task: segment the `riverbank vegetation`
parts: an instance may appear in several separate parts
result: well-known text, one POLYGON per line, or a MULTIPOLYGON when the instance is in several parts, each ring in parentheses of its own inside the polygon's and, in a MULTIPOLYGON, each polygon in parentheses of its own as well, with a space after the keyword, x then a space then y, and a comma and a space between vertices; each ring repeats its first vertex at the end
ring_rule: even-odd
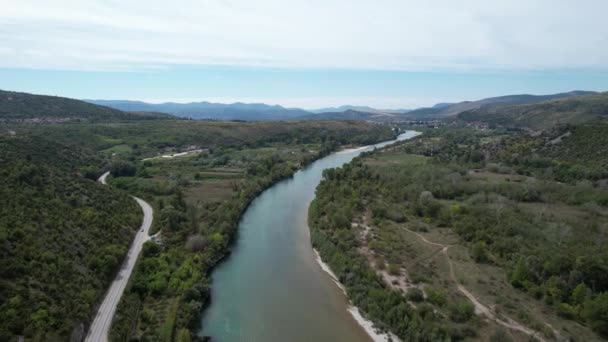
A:
POLYGON ((608 189, 606 185, 608 160, 601 143, 608 134, 608 125, 602 120, 590 124, 562 126, 534 135, 519 132, 464 129, 430 129, 420 137, 385 150, 364 155, 342 168, 327 171, 309 211, 313 245, 346 286, 350 298, 380 329, 389 330, 405 340, 474 339, 498 341, 531 339, 587 341, 599 339, 607 335, 608 253, 605 246, 608 227, 608 189))
POLYGON ((159 244, 148 243, 121 304, 112 331, 112 339, 116 341, 139 339, 158 341, 186 341, 194 337, 193 333, 198 329, 200 313, 209 299, 209 272, 228 252, 236 234, 239 218, 251 200, 270 185, 293 174, 299 168, 345 144, 370 143, 392 138, 389 128, 373 127, 362 135, 356 130, 330 130, 319 133, 298 123, 287 127, 294 131, 281 137, 260 135, 261 141, 254 141, 246 145, 232 145, 206 148, 199 153, 173 158, 159 158, 138 162, 134 177, 118 177, 110 180, 111 185, 151 200, 157 212, 155 229, 161 231, 159 244))
MULTIPOLYGON (((291 175, 297 170, 314 160, 344 145, 372 143, 393 138, 390 127, 355 123, 338 122, 320 126, 316 123, 213 123, 196 123, 192 126, 201 128, 199 136, 194 134, 194 128, 184 126, 184 135, 193 134, 195 140, 184 140, 181 146, 170 146, 178 152, 186 146, 196 145, 196 152, 177 156, 138 160, 141 155, 130 151, 124 156, 114 156, 110 186, 149 200, 155 210, 154 232, 160 232, 155 241, 147 243, 119 307, 111 333, 112 340, 119 341, 138 339, 157 341, 187 340, 195 337, 201 311, 208 300, 210 283, 207 274, 229 251, 240 216, 252 199, 263 190, 275 182, 291 175)), ((166 137, 180 139, 178 132, 169 127, 166 137)), ((143 149, 155 149, 155 142, 139 146, 143 149)))

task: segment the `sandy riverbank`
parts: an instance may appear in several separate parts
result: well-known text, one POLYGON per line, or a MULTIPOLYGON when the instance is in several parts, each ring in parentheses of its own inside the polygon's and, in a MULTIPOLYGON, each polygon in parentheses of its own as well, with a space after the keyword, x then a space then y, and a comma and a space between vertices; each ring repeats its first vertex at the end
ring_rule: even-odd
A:
MULTIPOLYGON (((391 333, 386 333, 378 332, 374 327, 373 322, 363 317, 361 313, 358 308, 351 303, 349 307, 348 306, 348 311, 353 317, 357 322, 366 332, 374 342, 398 342, 400 341, 398 337, 391 333)), ((321 269, 327 273, 341 290, 347 295, 344 285, 340 283, 337 277, 333 272, 329 266, 322 260, 320 255, 317 250, 313 248, 316 258, 315 258, 321 269)))
POLYGON ((336 152, 334 153, 337 154, 342 154, 356 152, 363 150, 373 145, 368 145, 366 146, 362 146, 360 147, 343 149, 336 152))

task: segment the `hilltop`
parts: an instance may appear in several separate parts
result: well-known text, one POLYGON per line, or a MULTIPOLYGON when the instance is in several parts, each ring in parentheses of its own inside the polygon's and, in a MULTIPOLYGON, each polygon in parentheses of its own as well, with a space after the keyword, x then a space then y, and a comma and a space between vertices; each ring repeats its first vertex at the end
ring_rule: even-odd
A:
POLYGON ((443 118, 453 116, 463 112, 483 108, 492 108, 511 105, 531 104, 556 99, 574 97, 583 95, 596 94, 595 92, 583 91, 573 91, 569 92, 546 95, 534 95, 526 94, 510 95, 487 98, 475 101, 465 101, 457 103, 440 103, 432 107, 416 109, 407 113, 407 117, 418 118, 443 118))
POLYGON ((491 125, 522 128, 528 128, 536 130, 546 129, 561 124, 573 124, 585 122, 595 119, 608 117, 608 92, 578 96, 546 101, 534 104, 506 106, 498 107, 484 107, 463 112, 457 115, 457 118, 465 122, 484 122, 491 125))
POLYGON ((162 113, 141 112, 139 113, 130 113, 69 98, 55 96, 37 95, 26 93, 7 91, 0 90, 0 122, 60 122, 84 120, 97 122, 104 121, 143 120, 166 119, 175 118, 170 115, 162 113))

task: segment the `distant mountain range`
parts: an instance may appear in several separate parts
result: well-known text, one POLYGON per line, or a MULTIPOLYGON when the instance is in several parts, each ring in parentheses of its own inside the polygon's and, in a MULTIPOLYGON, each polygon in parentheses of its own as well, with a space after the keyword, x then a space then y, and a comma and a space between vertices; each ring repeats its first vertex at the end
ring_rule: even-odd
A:
POLYGON ((295 109, 287 108, 277 105, 270 105, 259 103, 238 103, 226 104, 205 102, 177 103, 167 102, 169 103, 153 104, 139 101, 117 100, 84 100, 94 104, 110 107, 124 111, 147 111, 168 113, 180 117, 196 119, 229 120, 244 120, 249 121, 272 120, 287 120, 310 114, 310 112, 300 109, 295 109))
POLYGON ((399 121, 445 119, 475 124, 482 123, 490 125, 540 130, 564 123, 580 123, 600 117, 608 118, 608 92, 601 93, 585 91, 577 91, 548 95, 512 95, 455 103, 439 103, 432 107, 424 108, 408 111, 379 110, 371 107, 347 106, 320 109, 318 113, 275 105, 238 103, 224 104, 201 102, 184 104, 174 103, 152 104, 136 101, 88 100, 89 102, 62 97, 38 95, 0 90, 0 123, 9 122, 56 123, 70 121, 106 122, 115 121, 144 120, 174 120, 184 117, 198 119, 259 121, 264 120, 351 120, 381 122, 394 122, 399 121), (332 109, 336 111, 323 111, 332 109))
POLYGON ((451 117, 463 112, 478 109, 512 105, 531 104, 550 100, 584 95, 595 94, 595 92, 581 91, 572 91, 570 92, 547 95, 534 95, 524 94, 495 97, 474 101, 466 101, 455 103, 439 103, 431 107, 419 108, 414 110, 400 109, 379 109, 367 106, 356 106, 348 105, 310 110, 295 108, 287 108, 277 105, 269 105, 261 103, 238 103, 227 104, 204 102, 180 103, 169 103, 153 104, 139 101, 117 100, 84 100, 91 103, 129 112, 137 111, 142 112, 157 112, 166 113, 181 117, 197 119, 259 121, 280 120, 359 120, 384 122, 389 121, 412 120, 427 120, 451 117))
POLYGON ((342 112, 346 111, 351 110, 362 112, 379 113, 391 113, 395 114, 402 113, 406 113, 410 111, 409 109, 377 109, 372 107, 366 106, 360 106, 344 105, 337 107, 332 107, 310 110, 308 112, 317 113, 329 113, 342 112))

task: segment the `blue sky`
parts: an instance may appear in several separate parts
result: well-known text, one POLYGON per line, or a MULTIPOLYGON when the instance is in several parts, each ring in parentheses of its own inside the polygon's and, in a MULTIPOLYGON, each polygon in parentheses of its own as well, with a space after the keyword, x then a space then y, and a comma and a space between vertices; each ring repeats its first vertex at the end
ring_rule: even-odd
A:
POLYGON ((136 99, 154 102, 170 101, 263 102, 295 107, 314 108, 344 104, 367 105, 384 108, 412 108, 444 101, 454 101, 517 93, 547 94, 577 89, 603 91, 608 89, 608 28, 603 17, 608 11, 608 1, 598 0, 559 1, 537 0, 484 1, 478 0, 391 1, 357 2, 338 0, 284 1, 174 1, 169 5, 160 1, 91 1, 55 0, 44 2, 23 0, 4 5, 0 15, 0 89, 83 98, 106 99, 136 99))
POLYGON ((136 99, 154 102, 170 101, 183 102, 205 100, 221 102, 263 102, 308 108, 316 108, 342 104, 371 105, 384 108, 409 108, 430 105, 437 102, 475 99, 504 94, 528 93, 537 94, 555 93, 577 89, 592 90, 608 90, 608 72, 588 71, 517 71, 481 72, 426 72, 358 70, 279 69, 232 67, 176 67, 165 70, 124 72, 14 69, 0 69, 0 88, 44 94, 93 99, 136 99))

